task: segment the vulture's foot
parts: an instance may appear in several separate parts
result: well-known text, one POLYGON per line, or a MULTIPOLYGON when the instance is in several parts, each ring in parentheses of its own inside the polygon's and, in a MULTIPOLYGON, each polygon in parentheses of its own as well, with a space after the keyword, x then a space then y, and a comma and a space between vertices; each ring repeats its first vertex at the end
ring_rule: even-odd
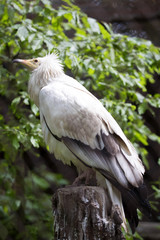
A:
POLYGON ((93 169, 89 168, 88 170, 84 172, 76 178, 72 185, 73 186, 78 186, 82 185, 89 186, 97 186, 96 176, 96 172, 93 169))

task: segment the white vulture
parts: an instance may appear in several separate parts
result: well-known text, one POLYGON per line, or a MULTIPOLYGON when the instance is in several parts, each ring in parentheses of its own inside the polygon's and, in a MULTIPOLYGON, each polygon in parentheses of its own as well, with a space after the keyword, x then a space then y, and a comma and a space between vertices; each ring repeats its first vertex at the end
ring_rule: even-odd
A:
POLYGON ((95 170, 98 184, 108 191, 112 204, 118 205, 121 213, 125 225, 125 216, 126 216, 133 232, 138 224, 137 208, 146 215, 150 216, 150 207, 147 198, 147 191, 143 181, 144 167, 135 149, 131 143, 126 137, 120 127, 111 115, 103 106, 99 100, 94 96, 83 86, 73 78, 65 74, 61 63, 56 54, 50 54, 46 56, 27 60, 17 59, 13 60, 30 68, 32 72, 28 85, 28 91, 31 98, 39 108, 40 112, 40 119, 45 141, 49 148, 56 158, 69 165, 72 163, 77 167, 78 172, 91 168, 95 170))

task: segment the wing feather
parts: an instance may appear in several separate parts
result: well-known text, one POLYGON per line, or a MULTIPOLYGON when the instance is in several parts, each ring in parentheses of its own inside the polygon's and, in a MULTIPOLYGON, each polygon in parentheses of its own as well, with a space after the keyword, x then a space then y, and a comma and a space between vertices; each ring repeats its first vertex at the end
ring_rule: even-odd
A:
MULTIPOLYGON (((119 126, 113 118, 96 98, 77 82, 72 85, 70 80, 68 84, 62 81, 56 81, 53 83, 48 85, 41 90, 39 98, 40 102, 40 112, 45 118, 46 123, 52 134, 58 138, 63 140, 68 149, 86 164, 91 167, 111 172, 113 178, 120 182, 123 186, 128 187, 128 183, 136 187, 142 183, 142 176, 144 172, 144 168, 134 148, 125 136, 119 126)), ((46 143, 50 146, 50 141, 46 143)))
POLYGON ((41 123, 46 142, 51 150, 57 158, 67 164, 71 161, 76 165, 78 171, 84 170, 84 165, 94 168, 100 176, 105 177, 111 199, 114 204, 119 204, 123 217, 124 215, 121 199, 122 196, 123 203, 128 219, 133 231, 134 231, 138 223, 137 213, 136 209, 138 208, 145 213, 150 214, 149 204, 145 198, 146 194, 146 189, 143 182, 144 167, 133 146, 124 134, 119 126, 110 114, 94 96, 75 80, 65 75, 64 78, 56 79, 41 90, 39 96, 41 123), (115 186, 118 190, 114 190, 115 186), (113 186, 110 185, 111 182, 113 186))

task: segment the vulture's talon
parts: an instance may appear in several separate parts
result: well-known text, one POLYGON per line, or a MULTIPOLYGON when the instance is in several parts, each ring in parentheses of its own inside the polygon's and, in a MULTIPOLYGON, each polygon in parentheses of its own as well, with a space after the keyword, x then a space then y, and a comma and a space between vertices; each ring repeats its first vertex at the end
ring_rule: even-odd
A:
POLYGON ((95 171, 92 169, 90 168, 84 172, 77 177, 73 183, 72 186, 78 186, 82 185, 89 186, 97 186, 96 175, 95 171))

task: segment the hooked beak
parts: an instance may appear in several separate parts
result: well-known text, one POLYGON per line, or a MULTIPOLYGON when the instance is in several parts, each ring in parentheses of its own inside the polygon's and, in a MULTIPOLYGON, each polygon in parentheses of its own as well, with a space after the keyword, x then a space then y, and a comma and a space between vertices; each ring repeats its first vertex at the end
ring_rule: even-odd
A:
POLYGON ((16 63, 18 63, 22 64, 32 70, 36 69, 37 68, 37 64, 35 64, 35 61, 34 63, 32 59, 24 60, 26 59, 15 59, 11 62, 16 63))

